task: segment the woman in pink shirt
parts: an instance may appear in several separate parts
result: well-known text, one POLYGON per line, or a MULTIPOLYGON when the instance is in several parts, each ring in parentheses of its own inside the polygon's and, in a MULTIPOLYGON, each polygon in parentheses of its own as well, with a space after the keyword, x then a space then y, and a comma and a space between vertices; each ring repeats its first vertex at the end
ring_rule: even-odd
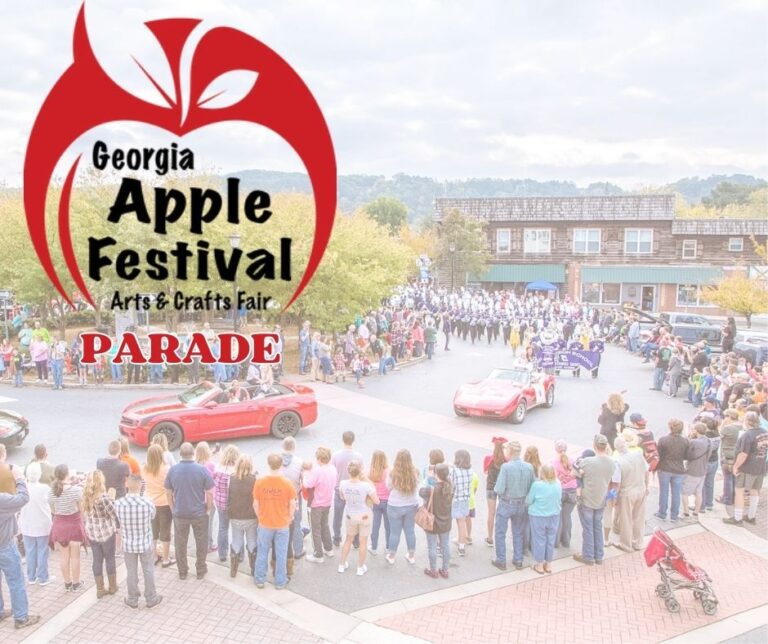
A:
POLYGON ((43 382, 47 384, 48 378, 49 345, 38 336, 34 336, 30 346, 30 353, 32 361, 35 363, 37 371, 37 382, 43 382))
POLYGON ((303 486, 308 492, 308 505, 310 509, 310 521, 313 546, 313 553, 306 556, 306 561, 314 563, 324 563, 324 555, 330 557, 334 555, 332 538, 329 526, 329 518, 330 508, 333 502, 337 478, 337 469, 330 463, 332 454, 329 448, 319 447, 316 451, 316 463, 313 467, 308 461, 305 465, 306 470, 303 477, 303 486))
POLYGON ((387 512, 387 505, 390 491, 386 484, 389 471, 387 457, 383 451, 379 450, 375 450, 372 455, 368 474, 368 478, 374 485, 376 493, 379 499, 379 503, 372 508, 373 512, 373 521, 371 537, 368 549, 371 554, 376 555, 381 524, 383 519, 385 534, 385 544, 389 543, 390 533, 390 527, 387 512))
POLYGON ((572 525, 571 516, 576 504, 577 496, 577 480, 573 461, 567 454, 567 443, 563 440, 557 440, 555 444, 555 449, 558 455, 552 462, 556 476, 560 483, 562 491, 560 521, 555 543, 555 547, 570 547, 572 525))

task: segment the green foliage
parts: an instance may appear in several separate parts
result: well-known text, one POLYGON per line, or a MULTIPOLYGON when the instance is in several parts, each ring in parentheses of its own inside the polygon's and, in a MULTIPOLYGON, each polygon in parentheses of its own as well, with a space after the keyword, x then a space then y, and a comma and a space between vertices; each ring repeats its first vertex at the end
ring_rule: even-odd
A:
POLYGON ((730 205, 742 205, 750 203, 751 197, 754 192, 761 189, 765 189, 768 185, 765 181, 760 184, 754 185, 736 184, 728 182, 722 182, 714 189, 709 197, 703 197, 702 202, 705 206, 718 209, 722 209, 730 205))
POLYGON ((753 188, 746 189, 738 186, 736 190, 729 188, 717 193, 713 193, 713 199, 707 204, 703 202, 689 207, 681 198, 676 201, 676 217, 683 219, 712 219, 716 218, 737 219, 754 219, 758 220, 768 218, 768 188, 753 188), (715 201, 723 205, 718 206, 714 205, 715 201))
POLYGON ((456 286, 464 283, 464 277, 467 273, 472 275, 484 273, 491 256, 488 250, 488 244, 485 224, 462 213, 457 210, 451 210, 439 224, 439 237, 437 243, 437 259, 443 268, 449 270, 453 269, 456 286))
POLYGON ((399 231, 403 224, 406 223, 407 213, 407 207, 400 201, 392 197, 380 197, 362 207, 364 211, 380 225, 389 229, 391 235, 399 231))

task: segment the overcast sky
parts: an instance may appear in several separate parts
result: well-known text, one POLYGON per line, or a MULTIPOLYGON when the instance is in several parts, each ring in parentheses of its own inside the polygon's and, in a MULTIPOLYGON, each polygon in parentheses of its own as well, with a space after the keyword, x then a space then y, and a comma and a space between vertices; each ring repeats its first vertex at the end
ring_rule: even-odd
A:
MULTIPOLYGON (((327 117, 336 148, 339 173, 393 174, 399 172, 439 178, 496 177, 572 180, 581 185, 594 181, 612 181, 628 188, 671 181, 687 176, 742 172, 768 177, 768 3, 761 0, 611 2, 525 1, 369 1, 125 0, 87 0, 86 17, 95 52, 107 72, 125 88, 151 101, 159 99, 130 57, 134 56, 160 79, 170 79, 156 44, 142 23, 147 20, 183 16, 204 18, 206 27, 225 23, 254 35, 288 60, 306 81, 327 117)), ((0 89, 0 180, 19 185, 26 142, 36 112, 53 83, 71 62, 71 35, 80 0, 2 0, 0 89)), ((222 124, 187 137, 183 144, 193 148, 198 166, 230 171, 251 168, 303 170, 298 158, 280 138, 255 126, 222 124)), ((105 126, 80 139, 70 152, 87 151, 97 135, 115 145, 168 145, 174 138, 138 124, 105 126)))

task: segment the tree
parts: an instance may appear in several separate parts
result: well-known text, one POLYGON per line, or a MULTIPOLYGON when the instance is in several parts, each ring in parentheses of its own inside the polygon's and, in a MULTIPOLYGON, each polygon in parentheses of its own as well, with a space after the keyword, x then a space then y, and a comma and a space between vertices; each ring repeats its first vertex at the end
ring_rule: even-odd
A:
POLYGON ((466 274, 478 275, 484 272, 491 257, 488 251, 488 242, 485 224, 454 209, 448 212, 442 221, 438 225, 437 259, 444 270, 450 271, 453 276, 453 287, 464 283, 466 274))
POLYGON ((760 181, 755 185, 738 184, 727 182, 721 182, 713 189, 710 196, 702 198, 702 204, 708 207, 713 207, 717 209, 722 209, 727 206, 735 204, 742 205, 749 203, 752 193, 758 190, 768 187, 765 181, 760 181))
POLYGON ((380 225, 389 229, 389 233, 392 235, 396 234, 407 219, 407 207, 400 200, 390 197, 380 197, 362 207, 363 211, 367 214, 380 225))
POLYGON ((751 319, 754 314, 768 313, 768 286, 765 281, 757 279, 751 279, 742 273, 738 273, 724 279, 716 286, 704 288, 704 299, 717 305, 721 308, 736 314, 742 314, 746 319, 748 328, 751 328, 751 319))

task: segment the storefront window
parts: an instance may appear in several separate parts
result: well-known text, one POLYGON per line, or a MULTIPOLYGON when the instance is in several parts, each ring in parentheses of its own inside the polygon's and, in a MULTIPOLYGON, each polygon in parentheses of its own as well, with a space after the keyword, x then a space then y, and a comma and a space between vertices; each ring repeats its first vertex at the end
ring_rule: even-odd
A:
POLYGON ((684 307, 688 306, 692 307, 712 307, 713 305, 705 299, 702 287, 697 285, 677 285, 677 307, 684 307))
POLYGON ((582 302, 589 303, 598 304, 600 299, 600 283, 586 283, 582 285, 582 302))
POLYGON ((621 284, 602 284, 602 304, 620 304, 620 296, 621 284))

